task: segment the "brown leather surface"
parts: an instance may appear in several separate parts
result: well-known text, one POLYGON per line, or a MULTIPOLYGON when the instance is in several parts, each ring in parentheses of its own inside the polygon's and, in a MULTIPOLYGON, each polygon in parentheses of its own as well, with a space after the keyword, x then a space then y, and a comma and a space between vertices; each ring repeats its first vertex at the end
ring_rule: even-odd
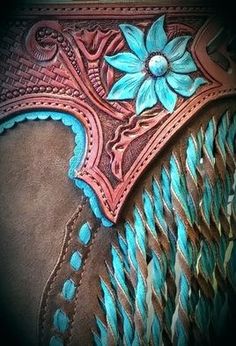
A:
MULTIPOLYGON (((111 229, 104 228, 92 214, 88 201, 72 184, 67 177, 68 163, 73 151, 73 136, 68 129, 58 122, 49 121, 24 123, 0 137, 0 173, 1 185, 0 213, 2 250, 0 254, 1 282, 5 283, 2 299, 8 307, 7 312, 10 320, 19 331, 22 344, 37 345, 36 335, 40 305, 40 301, 44 295, 41 307, 40 317, 41 339, 43 345, 47 345, 50 338, 55 332, 52 323, 52 316, 57 308, 62 308, 70 318, 70 327, 65 337, 66 345, 92 345, 92 330, 96 331, 95 314, 103 320, 103 316, 99 298, 101 294, 99 278, 107 279, 107 270, 106 265, 110 260, 110 246, 116 240, 118 228, 122 233, 122 222, 111 229), (67 305, 60 294, 63 283, 71 274, 78 287, 75 300, 67 305), (77 231, 84 222, 89 222, 92 229, 92 238, 91 245, 86 248, 81 247, 76 240, 77 231), (77 249, 83 254, 83 268, 79 274, 72 273, 69 264, 70 255, 77 249), (26 337, 30 339, 25 343, 26 337)), ((200 127, 205 127, 209 120, 210 115, 219 118, 226 109, 233 110, 236 103, 231 99, 227 98, 209 104, 201 111, 197 113, 195 117, 181 133, 179 137, 174 138, 169 145, 158 157, 136 186, 131 195, 122 215, 124 219, 132 219, 131 211, 134 205, 142 205, 142 193, 144 188, 149 189, 152 177, 169 158, 170 154, 174 149, 180 151, 190 133, 197 133, 200 127), (176 145, 178 141, 178 150, 176 145)))
POLYGON ((40 302, 44 287, 55 265, 62 247, 66 223, 81 200, 81 192, 75 188, 67 176, 68 164, 73 152, 74 144, 74 137, 70 130, 60 123, 51 121, 21 123, 0 137, 0 237, 1 249, 0 253, 1 301, 1 318, 4 322, 8 321, 8 327, 12 335, 18 333, 17 346, 20 340, 23 345, 37 345, 37 327, 40 302))
POLYGON ((41 331, 40 338, 42 345, 47 345, 51 337, 57 333, 53 327, 52 320, 54 313, 58 308, 64 311, 67 315, 70 321, 70 328, 64 333, 66 345, 93 345, 93 338, 92 331, 96 331, 95 314, 102 319, 104 319, 99 302, 100 293, 100 277, 107 278, 107 270, 106 266, 110 261, 110 252, 111 244, 115 243, 117 234, 115 227, 109 229, 102 226, 96 219, 91 211, 88 201, 84 198, 67 225, 66 238, 63 249, 60 255, 57 265, 50 278, 44 293, 44 298, 41 305, 40 328, 41 331), (61 294, 61 290, 64 282, 67 278, 72 278, 75 283, 77 288, 75 298, 69 302, 65 300, 61 294), (83 246, 78 241, 77 235, 80 228, 87 221, 91 227, 92 236, 89 246, 83 246), (76 249, 81 253, 83 260, 81 271, 77 272, 72 270, 69 264, 71 255, 76 249))
POLYGON ((101 306, 99 300, 99 296, 101 299, 100 278, 106 278, 108 277, 106 264, 110 264, 111 252, 111 244, 116 243, 117 231, 115 228, 109 230, 103 227, 100 227, 93 244, 94 251, 92 251, 87 263, 87 268, 91 268, 84 273, 83 280, 77 294, 77 302, 75 312, 74 321, 71 332, 72 336, 68 345, 72 346, 75 345, 93 345, 93 336, 91 331, 96 331, 95 315, 99 317, 102 321, 104 317, 101 310, 101 306))

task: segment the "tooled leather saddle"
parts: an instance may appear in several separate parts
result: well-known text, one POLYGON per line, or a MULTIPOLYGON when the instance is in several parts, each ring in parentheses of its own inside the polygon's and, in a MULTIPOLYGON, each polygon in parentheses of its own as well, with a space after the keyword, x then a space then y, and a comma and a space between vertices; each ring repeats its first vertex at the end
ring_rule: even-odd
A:
POLYGON ((229 335, 229 328, 235 316, 236 254, 235 138, 236 132, 236 39, 229 23, 210 5, 178 1, 165 5, 140 3, 112 4, 51 3, 22 5, 8 17, 2 28, 0 47, 0 219, 1 250, 0 255, 0 308, 2 344, 66 346, 79 345, 213 345, 229 335))

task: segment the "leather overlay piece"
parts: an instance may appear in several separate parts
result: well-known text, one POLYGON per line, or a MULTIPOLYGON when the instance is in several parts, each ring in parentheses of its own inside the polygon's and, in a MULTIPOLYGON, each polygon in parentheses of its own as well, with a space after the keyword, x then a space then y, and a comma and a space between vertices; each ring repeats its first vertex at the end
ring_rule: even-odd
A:
POLYGON ((42 332, 41 337, 42 344, 45 345, 58 334, 52 324, 52 315, 59 309, 67 314, 69 325, 63 334, 63 340, 69 345, 76 345, 79 341, 83 344, 93 344, 91 329, 96 329, 94 315, 95 311, 99 309, 97 292, 99 292, 99 275, 106 275, 106 268, 104 261, 109 258, 110 248, 110 244, 115 241, 116 234, 115 229, 109 231, 94 219, 93 215, 89 211, 88 203, 84 200, 75 212, 71 219, 67 224, 66 228, 67 232, 63 250, 60 257, 57 265, 48 283, 42 303, 40 322, 42 332), (78 233, 84 223, 89 223, 91 230, 91 239, 85 247, 78 239, 78 233), (65 299, 63 292, 64 282, 72 279, 75 286, 75 290, 72 299, 65 299), (78 268, 72 265, 71 258, 77 251, 81 256, 81 263, 78 268))
POLYGON ((0 320, 7 344, 20 345, 65 346, 94 345, 212 345, 224 337, 235 316, 234 308, 236 287, 235 263, 236 259, 236 198, 235 189, 236 85, 235 34, 214 8, 206 5, 176 4, 85 4, 75 3, 19 5, 0 30, 0 240, 2 247, 0 254, 0 320))

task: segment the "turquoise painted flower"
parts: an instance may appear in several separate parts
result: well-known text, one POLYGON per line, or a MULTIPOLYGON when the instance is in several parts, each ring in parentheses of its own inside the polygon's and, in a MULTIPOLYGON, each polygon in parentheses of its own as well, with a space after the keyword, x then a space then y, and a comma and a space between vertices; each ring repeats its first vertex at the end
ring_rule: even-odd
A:
POLYGON ((179 95, 187 98, 193 95, 196 91, 198 87, 206 82, 205 78, 198 77, 194 79, 187 74, 195 72, 197 68, 190 53, 186 49, 191 36, 182 36, 176 37, 168 41, 166 33, 163 27, 164 23, 164 16, 162 16, 153 23, 147 33, 146 39, 143 31, 137 27, 127 24, 119 25, 129 47, 132 52, 122 52, 112 56, 104 56, 107 63, 126 74, 113 85, 107 97, 108 100, 123 100, 136 99, 136 114, 138 115, 146 109, 151 108, 160 103, 168 112, 173 112, 179 95))

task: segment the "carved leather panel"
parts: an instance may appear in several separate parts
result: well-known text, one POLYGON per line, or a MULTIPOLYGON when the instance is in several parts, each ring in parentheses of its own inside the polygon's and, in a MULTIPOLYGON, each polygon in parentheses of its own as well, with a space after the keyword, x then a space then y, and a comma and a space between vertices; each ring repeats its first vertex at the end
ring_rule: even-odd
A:
POLYGON ((121 8, 112 6, 92 8, 77 5, 64 7, 45 6, 41 8, 25 8, 20 10, 18 16, 7 28, 1 44, 1 119, 27 109, 53 109, 66 111, 78 117, 85 126, 87 134, 87 150, 83 165, 75 173, 76 177, 85 181, 93 188, 107 218, 114 222, 118 219, 123 205, 129 193, 142 173, 158 153, 179 130, 208 102, 223 96, 235 94, 235 62, 227 49, 228 41, 222 38, 223 24, 220 19, 215 18, 213 9, 201 7, 159 7, 155 6, 130 8, 126 7, 121 8), (135 116, 134 101, 107 101, 107 95, 110 88, 120 74, 105 62, 104 56, 128 50, 127 45, 117 25, 124 23, 133 24, 145 31, 161 14, 165 14, 165 29, 169 38, 179 35, 191 35, 190 51, 198 68, 198 73, 206 79, 207 83, 200 87, 191 98, 180 97, 177 106, 172 114, 158 106, 146 111, 140 116, 135 116))

